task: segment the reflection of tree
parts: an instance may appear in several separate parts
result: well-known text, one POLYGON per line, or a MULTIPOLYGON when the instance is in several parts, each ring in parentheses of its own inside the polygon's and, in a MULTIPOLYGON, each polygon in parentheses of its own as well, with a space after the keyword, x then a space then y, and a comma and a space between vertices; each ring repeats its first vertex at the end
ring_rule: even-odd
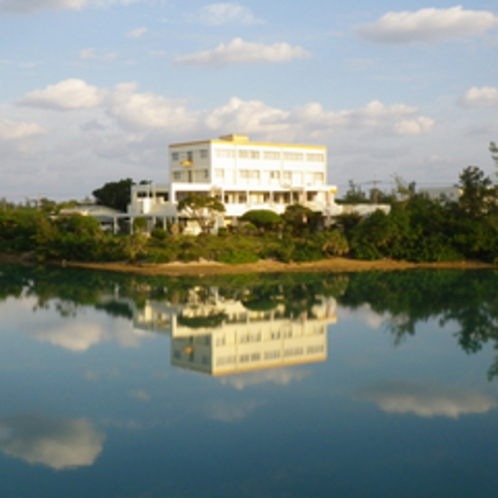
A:
MULTIPOLYGON (((489 271, 464 271, 442 270, 440 271, 418 271, 383 273, 365 273, 352 276, 348 288, 344 295, 338 298, 339 303, 354 309, 368 302, 372 310, 380 314, 388 313, 391 317, 386 325, 393 335, 396 345, 406 337, 415 333, 417 323, 439 317, 441 326, 455 322, 460 330, 455 334, 462 349, 468 353, 474 353, 480 350, 485 342, 493 341, 498 350, 498 295, 496 291, 498 280, 496 273, 489 271)), ((498 358, 487 374, 491 378, 498 374, 498 358)))
POLYGON ((215 328, 220 327, 223 323, 227 316, 224 312, 212 312, 205 316, 195 316, 191 317, 180 314, 177 318, 178 324, 191 328, 215 328))

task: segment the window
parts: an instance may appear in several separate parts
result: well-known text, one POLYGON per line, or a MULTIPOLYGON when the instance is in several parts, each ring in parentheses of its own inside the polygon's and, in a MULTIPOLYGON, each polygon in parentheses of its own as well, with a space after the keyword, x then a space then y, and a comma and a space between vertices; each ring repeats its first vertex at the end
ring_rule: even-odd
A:
POLYGON ((235 363, 236 358, 232 355, 228 355, 230 356, 223 357, 219 357, 217 360, 217 366, 221 366, 235 363))
POLYGON ((254 180, 256 179, 257 181, 260 177, 260 173, 259 171, 251 170, 253 171, 249 171, 249 177, 254 180))
POLYGON ((322 345, 316 345, 312 346, 309 346, 307 349, 307 354, 315 354, 324 352, 324 346, 322 345))
POLYGON ((235 158, 235 150, 231 149, 216 149, 216 156, 219 158, 235 158))
POLYGON ((248 179, 249 177, 249 171, 247 170, 240 170, 239 173, 239 177, 242 179, 248 179))
POLYGON ((323 154, 315 153, 311 153, 307 154, 307 161, 312 162, 324 162, 324 156, 323 154))
POLYGON ((259 151, 243 149, 242 149, 238 151, 238 154, 239 158, 250 159, 259 159, 260 155, 259 151))
POLYGON ((270 171, 270 178, 272 179, 279 180, 280 178, 280 171, 270 171))
POLYGON ((265 151, 263 156, 265 160, 279 160, 280 158, 280 152, 274 151, 265 151))
POLYGON ((181 180, 182 176, 182 173, 180 172, 173 172, 173 179, 179 181, 177 180, 181 180))
POLYGON ((290 172, 283 172, 283 179, 284 181, 288 181, 290 182, 292 178, 292 173, 290 172))
POLYGON ((223 179, 224 177, 224 170, 222 169, 215 169, 215 177, 219 179, 223 179))
POLYGON ((188 151, 186 154, 187 160, 189 162, 193 162, 193 153, 192 151, 188 151))
POLYGON ((208 150, 204 149, 200 150, 200 157, 203 159, 207 159, 208 157, 208 150))
POLYGON ((280 358, 281 354, 280 350, 275 350, 273 351, 268 351, 264 353, 264 359, 267 360, 273 359, 280 358))
POLYGON ((319 185, 323 184, 324 181, 324 177, 323 173, 314 173, 314 183, 319 185))
POLYGON ((177 152, 173 152, 172 155, 172 160, 174 161, 178 161, 179 159, 179 153, 177 152))
POLYGON ((284 152, 284 160, 289 161, 303 161, 303 154, 301 153, 288 152, 284 152))
POLYGON ((201 173, 203 178, 205 179, 209 179, 209 171, 207 170, 203 170, 201 173))
POLYGON ((284 352, 284 356, 287 357, 291 356, 302 355, 303 353, 303 348, 301 347, 297 347, 295 348, 290 348, 285 350, 284 352))

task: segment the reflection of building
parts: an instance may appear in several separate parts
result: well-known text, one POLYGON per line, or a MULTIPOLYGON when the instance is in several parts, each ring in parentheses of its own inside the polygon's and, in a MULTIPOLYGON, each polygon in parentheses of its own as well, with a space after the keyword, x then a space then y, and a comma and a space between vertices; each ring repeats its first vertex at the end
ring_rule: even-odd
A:
POLYGON ((242 301, 220 296, 217 288, 192 288, 184 298, 184 302, 175 305, 169 302, 146 299, 139 308, 132 300, 114 297, 113 302, 126 303, 133 314, 133 321, 136 328, 144 330, 171 334, 171 363, 175 366, 217 375, 304 363, 323 361, 327 358, 327 326, 336 322, 336 302, 334 298, 316 297, 314 305, 306 312, 298 312, 293 315, 286 309, 283 299, 242 301))

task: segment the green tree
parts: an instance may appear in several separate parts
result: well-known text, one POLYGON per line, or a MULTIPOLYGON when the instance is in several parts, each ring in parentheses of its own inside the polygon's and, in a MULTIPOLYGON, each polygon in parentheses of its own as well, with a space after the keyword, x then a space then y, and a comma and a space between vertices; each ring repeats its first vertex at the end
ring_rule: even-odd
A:
POLYGON ((102 187, 93 191, 92 194, 98 203, 103 205, 109 207, 125 212, 131 199, 131 188, 134 183, 132 179, 128 178, 127 179, 123 179, 117 182, 108 182, 102 187))
POLYGON ((343 196, 339 201, 342 203, 355 204, 364 203, 368 203, 369 201, 366 193, 362 190, 360 186, 356 184, 353 180, 348 180, 348 189, 343 196))
POLYGON ((138 217, 134 219, 133 224, 133 228, 134 232, 137 232, 142 233, 146 231, 147 227, 147 222, 145 218, 141 217, 138 217))
POLYGON ((459 200, 459 205, 462 211, 469 217, 474 219, 481 218, 487 214, 491 206, 495 204, 496 200, 494 189, 492 187, 492 181, 486 176, 482 170, 475 166, 469 166, 463 170, 459 177, 460 182, 457 186, 462 190, 459 200))
POLYGON ((191 219, 197 221, 202 232, 207 233, 210 228, 214 225, 214 219, 217 214, 225 212, 225 206, 220 200, 215 197, 209 196, 203 196, 196 194, 190 194, 178 203, 178 211, 186 214, 191 219))
POLYGON ((263 230, 274 229, 279 225, 283 224, 283 219, 277 214, 270 210, 266 210, 262 209, 260 210, 252 210, 245 213, 241 218, 241 220, 251 223, 258 228, 263 230))
POLYGON ((310 209, 300 204, 288 205, 282 217, 284 222, 291 230, 294 235, 302 235, 307 230, 316 226, 321 218, 321 213, 315 213, 310 209))

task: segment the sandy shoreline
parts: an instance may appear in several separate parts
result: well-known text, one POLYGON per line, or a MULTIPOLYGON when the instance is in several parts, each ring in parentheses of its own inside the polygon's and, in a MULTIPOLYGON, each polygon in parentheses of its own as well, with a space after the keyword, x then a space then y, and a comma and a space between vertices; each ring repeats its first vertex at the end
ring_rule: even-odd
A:
POLYGON ((66 267, 74 267, 119 272, 149 275, 182 276, 221 275, 257 273, 315 272, 334 273, 342 273, 366 271, 390 271, 416 269, 497 269, 498 265, 492 265, 479 262, 463 261, 439 263, 413 263, 401 261, 385 260, 369 261, 353 260, 345 258, 333 258, 314 262, 294 263, 284 263, 266 260, 248 264, 231 265, 207 261, 184 263, 177 262, 164 264, 90 263, 66 263, 66 267))
MULTIPOLYGON (((367 271, 392 271, 416 269, 498 269, 498 265, 494 265, 472 261, 458 261, 438 263, 414 263, 386 259, 372 261, 356 260, 338 257, 314 262, 292 263, 285 263, 269 260, 263 260, 253 263, 232 265, 203 260, 189 263, 175 262, 163 264, 156 264, 144 263, 132 264, 124 262, 108 263, 62 262, 51 262, 46 266, 57 266, 75 268, 83 268, 124 273, 148 275, 180 276, 229 275, 256 273, 316 272, 333 273, 343 273, 367 271)), ((34 264, 31 258, 25 256, 0 254, 0 264, 34 264)))

